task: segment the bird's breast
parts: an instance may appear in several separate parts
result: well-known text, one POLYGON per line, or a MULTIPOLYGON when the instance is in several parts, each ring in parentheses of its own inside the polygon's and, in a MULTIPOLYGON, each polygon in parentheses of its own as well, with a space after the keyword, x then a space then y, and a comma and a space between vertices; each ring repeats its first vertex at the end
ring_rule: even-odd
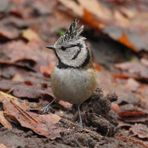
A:
POLYGON ((53 92, 57 99, 61 99, 69 102, 73 104, 80 104, 90 97, 95 89, 96 87, 96 79, 95 74, 93 69, 76 69, 70 68, 64 69, 60 69, 56 67, 53 72, 51 76, 51 83, 53 92))

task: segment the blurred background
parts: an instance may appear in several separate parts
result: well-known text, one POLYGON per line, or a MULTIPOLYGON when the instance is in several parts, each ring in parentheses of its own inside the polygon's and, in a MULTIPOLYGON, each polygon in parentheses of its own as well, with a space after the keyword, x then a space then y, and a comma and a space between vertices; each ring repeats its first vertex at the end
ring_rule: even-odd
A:
MULTIPOLYGON (((113 109, 119 116, 122 123, 129 123, 133 125, 128 125, 128 129, 131 128, 131 133, 139 138, 145 144, 145 139, 148 139, 148 135, 144 132, 141 136, 140 130, 144 128, 148 131, 147 122, 148 124, 148 0, 0 0, 0 90, 3 91, 28 102, 28 107, 37 106, 48 98, 49 99, 53 98, 53 96, 50 85, 50 75, 56 63, 56 59, 54 55, 46 46, 54 43, 66 30, 75 18, 79 19, 79 25, 85 24, 85 29, 83 34, 87 39, 87 44, 94 54, 94 65, 97 75, 98 86, 102 89, 104 94, 112 93, 116 93, 118 97, 117 103, 113 104, 113 109), (137 127, 133 126, 136 123, 142 123, 137 127), (138 133, 135 129, 139 129, 138 133)), ((4 141, 3 132, 1 132, 0 141, 4 141)))

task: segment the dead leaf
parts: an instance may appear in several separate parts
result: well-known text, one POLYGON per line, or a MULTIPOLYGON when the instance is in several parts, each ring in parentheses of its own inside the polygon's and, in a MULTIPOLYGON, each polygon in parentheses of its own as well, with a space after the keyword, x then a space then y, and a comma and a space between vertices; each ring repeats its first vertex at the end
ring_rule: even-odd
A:
MULTIPOLYGON (((47 85, 46 87, 41 86, 44 85, 44 84, 40 83, 39 81, 39 84, 38 82, 32 82, 31 84, 31 80, 29 84, 29 80, 24 82, 13 81, 9 80, 1 80, 0 83, 0 90, 7 91, 11 92, 14 96, 21 98, 27 98, 36 99, 40 98, 44 96, 48 97, 49 100, 54 98, 54 96, 52 92, 51 87, 47 85), (36 83, 38 83, 37 85, 36 83)), ((45 86, 47 84, 45 83, 45 86)))
POLYGON ((142 124, 135 124, 131 126, 130 131, 135 135, 133 136, 138 136, 138 138, 143 139, 148 139, 148 127, 146 125, 142 124))
POLYGON ((0 55, 2 55, 1 59, 0 57, 0 62, 1 64, 14 65, 26 68, 33 71, 34 69, 38 71, 40 70, 40 66, 44 66, 49 65, 53 56, 53 54, 49 53, 49 51, 42 48, 45 47, 45 43, 43 46, 43 42, 29 41, 31 42, 26 43, 22 41, 12 41, 14 42, 10 42, 4 45, 2 45, 0 46, 1 50, 0 51, 0 55))
POLYGON ((2 102, 4 111, 4 115, 8 117, 7 118, 13 119, 20 123, 21 125, 22 126, 28 128, 32 130, 38 134, 49 138, 52 139, 56 139, 54 138, 60 137, 60 135, 61 129, 56 125, 59 121, 61 119, 58 115, 52 114, 45 115, 41 115, 27 111, 26 110, 24 107, 24 105, 18 101, 18 98, 12 96, 2 92, 0 92, 0 101, 2 102))
POLYGON ((65 0, 59 0, 61 3, 70 9, 74 11, 75 14, 79 16, 83 16, 83 7, 79 5, 73 1, 65 0))
POLYGON ((24 79, 21 74, 17 73, 13 76, 12 81, 20 82, 24 82, 24 79))
POLYGON ((148 81, 148 68, 146 66, 139 62, 124 62, 126 63, 116 64, 115 67, 123 71, 124 73, 130 75, 128 76, 134 78, 138 79, 142 79, 146 81, 148 81))
POLYGON ((139 83, 135 80, 131 78, 129 79, 128 79, 126 84, 125 87, 128 87, 126 88, 132 91, 136 91, 140 86, 140 83, 139 83))
POLYGON ((37 33, 31 29, 26 29, 28 30, 23 30, 22 33, 22 37, 28 41, 37 40, 35 41, 40 41, 41 40, 37 33))
POLYGON ((102 66, 98 64, 94 63, 93 62, 93 66, 96 71, 101 71, 102 70, 102 66))
POLYGON ((119 80, 119 82, 114 80, 114 76, 113 78, 112 75, 108 72, 104 70, 103 70, 96 73, 97 79, 98 87, 102 89, 104 94, 106 95, 109 94, 115 93, 118 97, 117 104, 121 105, 124 104, 132 104, 136 105, 139 104, 140 100, 140 98, 136 93, 130 92, 132 91, 126 88, 124 83, 122 84, 119 80))
POLYGON ((122 34, 118 39, 119 42, 134 50, 136 51, 136 50, 133 44, 129 41, 128 36, 124 33, 122 33, 122 34))
POLYGON ((41 66, 40 69, 41 73, 45 75, 46 76, 50 76, 54 69, 55 66, 56 65, 51 63, 50 65, 46 66, 41 66))
POLYGON ((9 148, 3 144, 0 144, 0 148, 9 148))
POLYGON ((116 73, 111 75, 116 79, 126 79, 130 77, 126 74, 120 73, 116 73))
POLYGON ((131 105, 128 104, 128 105, 121 106, 120 108, 120 112, 118 114, 122 121, 123 120, 124 122, 133 123, 138 122, 142 123, 146 123, 148 120, 148 111, 144 109, 131 105))
POLYGON ((16 28, 8 26, 4 25, 6 26, 3 25, 0 25, 0 36, 2 41, 2 39, 5 40, 10 40, 15 39, 19 36, 20 32, 19 34, 19 30, 16 29, 16 28))
POLYGON ((12 129, 12 125, 10 124, 8 120, 6 120, 6 117, 5 119, 4 115, 2 111, 0 111, 0 122, 4 127, 8 129, 12 129))
MULTIPOLYGON (((148 22, 148 18, 147 11, 146 11, 142 9, 141 10, 139 14, 139 8, 134 5, 129 5, 129 7, 125 6, 115 6, 109 7, 107 2, 103 2, 95 0, 78 0, 78 2, 74 1, 64 0, 59 0, 67 9, 71 9, 66 11, 66 13, 69 12, 67 13, 73 14, 78 17, 85 21, 88 24, 95 29, 100 30, 106 34, 107 34, 112 38, 123 44, 128 47, 137 52, 137 51, 144 50, 142 49, 148 50, 147 38, 148 36, 147 30, 148 22), (72 13, 71 12, 70 10, 72 10, 72 13)), ((143 3, 145 3, 140 1, 138 5, 143 3)))
POLYGON ((142 64, 148 67, 148 60, 144 58, 142 58, 141 61, 142 64))

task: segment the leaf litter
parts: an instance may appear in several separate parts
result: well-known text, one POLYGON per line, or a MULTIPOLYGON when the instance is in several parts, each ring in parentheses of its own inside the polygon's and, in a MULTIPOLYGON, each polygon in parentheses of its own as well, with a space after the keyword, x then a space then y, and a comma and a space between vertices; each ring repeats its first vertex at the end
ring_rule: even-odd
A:
POLYGON ((146 30, 147 22, 147 16, 145 4, 145 0, 138 3, 139 8, 129 1, 121 3, 117 0, 113 1, 100 1, 94 0, 85 2, 81 0, 76 1, 58 0, 51 2, 46 0, 42 1, 17 1, 13 0, 7 4, 5 8, 10 5, 9 9, 3 9, 0 13, 1 25, 0 36, 0 78, 1 102, 0 121, 4 128, 0 128, 0 143, 5 146, 11 146, 49 147, 59 147, 63 146, 78 147, 120 147, 146 147, 145 139, 147 139, 146 135, 147 127, 147 59, 147 42, 145 41, 147 34, 146 30), (74 17, 80 17, 80 23, 83 23, 87 26, 83 34, 88 34, 88 43, 96 46, 90 46, 95 51, 97 60, 93 63, 97 73, 97 79, 99 86, 103 91, 103 95, 99 94, 96 98, 92 97, 82 106, 82 115, 86 128, 80 129, 77 123, 78 119, 75 108, 65 102, 56 102, 51 105, 51 112, 45 115, 39 114, 38 107, 54 99, 50 84, 50 76, 56 61, 54 55, 45 48, 48 43, 52 43, 58 38, 60 30, 64 30, 74 17), (121 121, 126 124, 129 123, 129 130, 126 129, 127 136, 122 128, 118 131, 119 126, 116 125, 121 121), (127 51, 128 57, 124 59, 123 50, 132 51, 132 57, 127 51), (116 94, 117 98, 113 95, 109 96, 108 94, 116 94), (18 142, 13 141, 14 136, 18 142), (104 139, 103 135, 112 137, 107 137, 104 139), (103 57, 100 53, 104 52, 103 57), (136 59, 136 62, 131 59, 136 59))

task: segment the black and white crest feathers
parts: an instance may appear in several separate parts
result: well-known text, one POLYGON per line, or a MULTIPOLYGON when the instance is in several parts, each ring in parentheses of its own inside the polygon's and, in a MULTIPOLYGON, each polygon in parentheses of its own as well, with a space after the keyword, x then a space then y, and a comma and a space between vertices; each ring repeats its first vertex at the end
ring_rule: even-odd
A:
POLYGON ((61 45, 65 44, 69 42, 75 41, 83 37, 79 35, 83 32, 84 26, 78 27, 78 20, 74 20, 67 31, 66 31, 64 35, 59 38, 56 43, 56 45, 61 45))

